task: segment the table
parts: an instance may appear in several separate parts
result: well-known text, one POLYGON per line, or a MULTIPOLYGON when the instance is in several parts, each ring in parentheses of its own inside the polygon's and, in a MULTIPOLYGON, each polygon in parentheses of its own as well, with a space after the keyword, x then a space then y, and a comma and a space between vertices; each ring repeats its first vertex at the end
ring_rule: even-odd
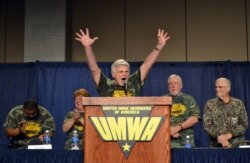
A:
MULTIPOLYGON (((250 149, 242 149, 238 148, 232 149, 220 149, 198 148, 193 149, 171 149, 171 163, 250 163, 250 149)), ((83 163, 84 158, 82 150, 66 150, 62 149, 44 150, 18 150, 4 149, 0 149, 0 162, 3 163, 83 163)))

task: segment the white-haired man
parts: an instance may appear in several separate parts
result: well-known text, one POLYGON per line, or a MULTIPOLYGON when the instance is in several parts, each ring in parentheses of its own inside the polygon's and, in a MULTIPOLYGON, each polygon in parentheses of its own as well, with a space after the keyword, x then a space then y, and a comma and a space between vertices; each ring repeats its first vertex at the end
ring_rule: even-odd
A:
POLYGON ((195 147, 194 132, 193 126, 197 123, 200 117, 200 112, 199 107, 196 102, 194 98, 190 95, 186 94, 182 92, 182 80, 180 76, 175 74, 173 74, 169 76, 167 81, 169 93, 166 95, 172 97, 171 116, 170 120, 171 122, 170 132, 171 140, 171 148, 180 148, 185 147, 185 139, 188 134, 189 134, 192 147, 195 147))
POLYGON ((140 91, 143 85, 145 79, 150 69, 156 60, 166 43, 170 38, 166 32, 162 29, 158 29, 157 38, 158 36, 158 41, 155 47, 152 51, 147 57, 144 62, 137 71, 130 75, 130 67, 128 62, 122 59, 118 59, 112 64, 111 71, 113 79, 110 79, 106 76, 102 72, 98 65, 92 48, 92 44, 99 38, 97 37, 91 38, 89 32, 88 28, 86 28, 86 32, 80 29, 80 33, 76 33, 76 40, 80 42, 84 46, 87 58, 88 65, 90 69, 95 83, 99 94, 101 96, 121 97, 126 96, 140 96, 140 91))
POLYGON ((244 134, 248 126, 248 119, 245 107, 242 101, 238 99, 234 98, 229 95, 231 88, 231 82, 227 78, 221 77, 223 78, 218 78, 215 82, 216 98, 208 100, 205 106, 203 118, 203 122, 205 130, 209 136, 210 140, 210 147, 219 147, 226 148, 235 147, 241 144, 245 144, 244 141, 244 134))

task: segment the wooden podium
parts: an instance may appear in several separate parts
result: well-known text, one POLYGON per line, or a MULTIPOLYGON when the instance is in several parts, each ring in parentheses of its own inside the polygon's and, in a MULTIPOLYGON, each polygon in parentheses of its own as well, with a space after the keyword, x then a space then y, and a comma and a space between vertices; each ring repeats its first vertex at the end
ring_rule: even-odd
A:
POLYGON ((84 152, 84 163, 170 163, 170 132, 169 134, 170 126, 170 106, 172 102, 171 97, 165 97, 167 96, 163 97, 100 97, 83 97, 82 103, 85 107, 85 129, 84 152), (103 141, 96 129, 90 121, 90 117, 94 117, 105 116, 102 110, 102 106, 147 106, 152 106, 152 110, 148 116, 156 116, 154 117, 164 116, 165 118, 164 122, 161 125, 151 141, 136 141, 131 152, 127 158, 125 156, 120 147, 117 141, 103 141))

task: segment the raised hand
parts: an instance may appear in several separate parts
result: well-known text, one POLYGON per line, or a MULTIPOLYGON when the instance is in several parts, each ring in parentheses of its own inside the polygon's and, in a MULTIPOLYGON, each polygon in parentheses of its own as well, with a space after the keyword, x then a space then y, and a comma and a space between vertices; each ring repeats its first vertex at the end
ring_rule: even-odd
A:
POLYGON ((89 34, 89 30, 90 29, 86 28, 86 32, 84 32, 81 28, 79 33, 78 31, 76 34, 76 35, 75 39, 80 42, 81 42, 81 44, 85 47, 91 46, 98 38, 98 37, 91 38, 89 34))
POLYGON ((158 31, 157 35, 158 41, 156 47, 160 50, 164 47, 166 43, 170 38, 170 37, 166 31, 165 33, 163 29, 158 29, 158 31))

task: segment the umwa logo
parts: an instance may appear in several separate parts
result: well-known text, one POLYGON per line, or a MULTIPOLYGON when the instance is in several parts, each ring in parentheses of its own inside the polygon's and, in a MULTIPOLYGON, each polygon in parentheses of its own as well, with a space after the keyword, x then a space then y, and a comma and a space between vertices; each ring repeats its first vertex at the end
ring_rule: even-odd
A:
POLYGON ((152 140, 162 124, 166 118, 163 116, 149 116, 153 106, 102 106, 102 111, 103 109, 104 116, 100 117, 90 117, 91 122, 96 129, 98 133, 103 141, 117 141, 122 151, 127 159, 134 146, 137 141, 144 142, 148 142, 152 140))

